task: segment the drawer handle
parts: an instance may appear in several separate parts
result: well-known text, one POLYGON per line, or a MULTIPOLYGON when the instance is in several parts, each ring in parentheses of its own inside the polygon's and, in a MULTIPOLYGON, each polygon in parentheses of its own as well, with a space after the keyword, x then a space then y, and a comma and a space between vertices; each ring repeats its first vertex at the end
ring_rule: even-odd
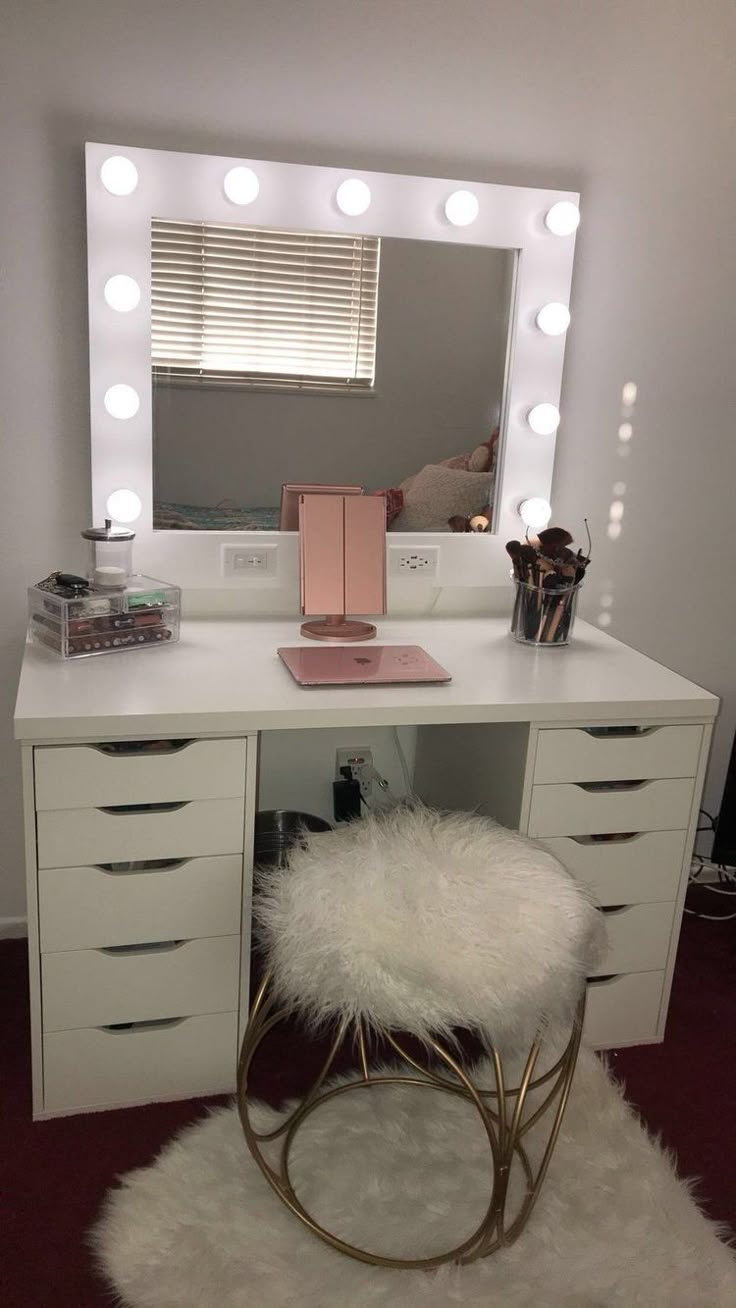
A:
POLYGON ((644 727, 638 726, 615 725, 617 726, 581 728, 585 733, 597 739, 610 739, 639 737, 652 734, 661 728, 653 726, 644 727))
POLYGON ((187 1019, 183 1017, 175 1017, 164 1019, 158 1019, 128 1023, 120 1023, 103 1026, 96 1029, 108 1034, 117 1035, 124 1035, 131 1032, 137 1032, 147 1030, 157 1030, 175 1027, 187 1019))
POLYGON ((639 779, 635 780, 619 780, 572 783, 588 793, 615 793, 626 792, 643 789, 651 784, 651 780, 639 779))
POLYGON ((193 743, 191 738, 186 739, 137 741, 126 741, 102 743, 88 746, 108 756, 135 756, 143 754, 167 754, 179 752, 193 743))
POLYGON ((645 833, 639 832, 634 832, 628 833, 624 832, 622 833, 598 833, 582 836, 574 836, 570 837, 574 842, 583 845, 593 845, 603 843, 629 843, 641 839, 645 833))
POLYGON ((104 863, 93 865, 93 867, 107 875, 119 876, 126 875, 134 875, 159 871, 168 871, 180 868, 190 861, 190 859, 166 859, 138 860, 136 861, 104 863))
POLYGON ((189 942, 188 940, 174 940, 141 944, 112 946, 98 948, 95 952, 110 956, 141 956, 151 954, 173 952, 189 942))
POLYGON ((587 984, 590 986, 595 986, 609 984, 619 979, 619 974, 605 974, 605 975, 589 977, 587 979, 587 984))
POLYGON ((171 812, 180 810, 187 806, 192 801, 182 801, 178 802, 154 803, 131 805, 107 806, 100 807, 98 811, 111 815, 121 816, 171 812))

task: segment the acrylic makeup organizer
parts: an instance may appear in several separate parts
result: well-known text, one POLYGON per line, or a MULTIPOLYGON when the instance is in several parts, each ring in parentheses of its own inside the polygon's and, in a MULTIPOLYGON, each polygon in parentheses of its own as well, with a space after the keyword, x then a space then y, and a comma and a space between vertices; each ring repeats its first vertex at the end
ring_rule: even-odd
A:
POLYGON ((65 660, 131 649, 164 647, 179 640, 180 608, 180 587, 145 576, 132 575, 124 588, 91 587, 72 597, 65 597, 36 585, 28 590, 30 639, 51 649, 65 660))

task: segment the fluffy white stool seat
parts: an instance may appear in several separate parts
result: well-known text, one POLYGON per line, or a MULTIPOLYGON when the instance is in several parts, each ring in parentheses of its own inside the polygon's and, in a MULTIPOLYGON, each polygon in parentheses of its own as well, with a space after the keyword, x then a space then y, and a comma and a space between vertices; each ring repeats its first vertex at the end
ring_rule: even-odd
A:
POLYGON ((484 817, 406 806, 352 823, 331 832, 308 835, 290 855, 288 868, 262 872, 255 910, 278 998, 316 1023, 348 1016, 374 1027, 399 1028, 425 1039, 464 1026, 478 1028, 497 1046, 531 1039, 542 1015, 552 1022, 570 1019, 578 1000, 583 978, 600 956, 604 936, 601 915, 589 897, 552 854, 536 844, 484 817))

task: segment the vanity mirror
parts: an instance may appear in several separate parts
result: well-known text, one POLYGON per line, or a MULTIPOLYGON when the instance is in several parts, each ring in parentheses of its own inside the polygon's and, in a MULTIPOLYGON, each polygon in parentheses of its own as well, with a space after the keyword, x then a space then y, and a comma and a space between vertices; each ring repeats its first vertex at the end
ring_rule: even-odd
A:
POLYGON ((243 583, 224 574, 222 545, 239 539, 278 543, 279 584, 293 572, 297 552, 292 537, 276 532, 281 482, 359 482, 369 491, 404 488, 404 510, 392 524, 392 543, 441 541, 442 584, 483 584, 508 578, 502 542, 520 532, 519 504, 550 495, 578 199, 569 193, 324 168, 87 144, 87 183, 93 515, 135 525, 139 565, 195 587, 243 583), (449 534, 448 517, 483 508, 493 504, 493 534, 480 538, 449 534), (497 428, 500 436, 486 455, 481 448, 497 428))
POLYGON ((154 222, 152 269, 153 529, 278 529, 280 489, 284 482, 357 484, 369 491, 392 489, 396 530, 408 516, 414 529, 449 530, 447 521, 457 506, 474 513, 492 502, 491 450, 482 447, 475 476, 452 477, 498 426, 502 399, 514 257, 512 252, 483 247, 327 233, 287 232, 230 225, 154 222), (427 465, 441 467, 451 460, 455 466, 436 476, 435 501, 423 498, 414 478, 427 465), (403 515, 398 507, 405 491, 409 500, 403 515))

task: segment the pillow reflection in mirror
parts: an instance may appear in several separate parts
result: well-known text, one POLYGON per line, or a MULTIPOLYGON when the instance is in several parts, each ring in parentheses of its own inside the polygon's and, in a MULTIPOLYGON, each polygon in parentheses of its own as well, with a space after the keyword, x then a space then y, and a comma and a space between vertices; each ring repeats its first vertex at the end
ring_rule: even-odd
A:
POLYGON ((491 476, 489 472, 471 472, 439 465, 426 465, 417 475, 404 495, 404 505, 401 512, 392 524, 391 531, 450 531, 449 519, 454 516, 470 517, 490 502, 491 476))

